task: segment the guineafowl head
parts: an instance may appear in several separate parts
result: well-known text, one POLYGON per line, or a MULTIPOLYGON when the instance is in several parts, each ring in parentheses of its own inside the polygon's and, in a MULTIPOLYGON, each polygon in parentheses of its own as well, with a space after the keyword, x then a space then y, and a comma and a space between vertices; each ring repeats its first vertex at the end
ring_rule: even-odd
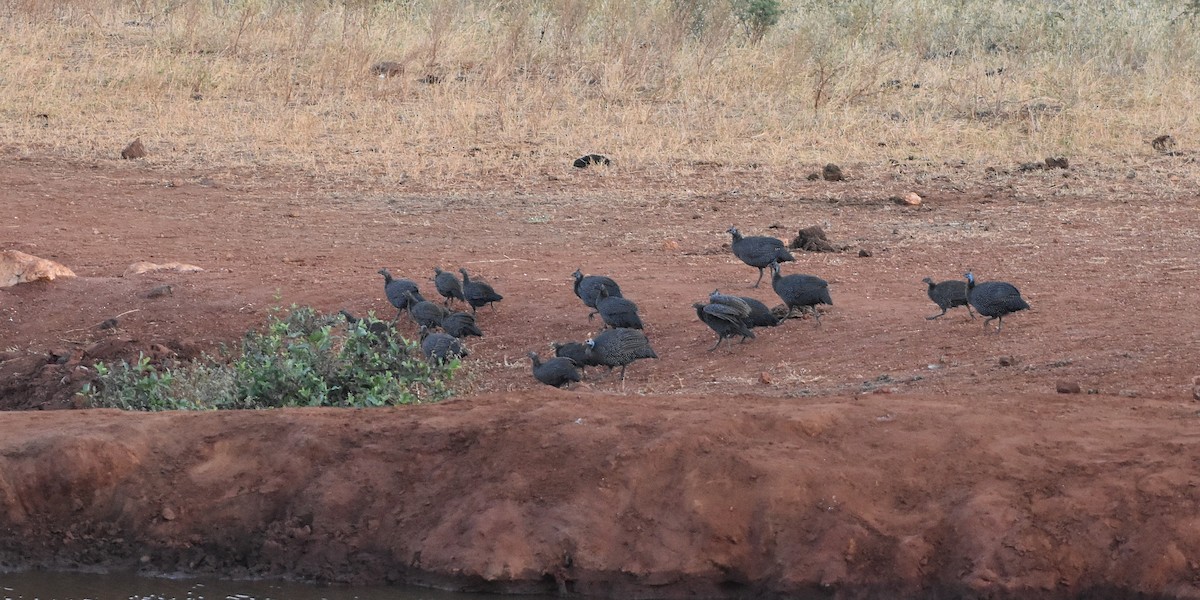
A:
POLYGON ((780 266, 778 261, 772 261, 769 266, 772 272, 773 276, 778 276, 780 273, 780 266))
POLYGON ((582 280, 584 276, 581 270, 582 269, 577 269, 572 275, 573 279, 577 282, 581 281, 582 280))
POLYGON ((930 277, 925 277, 922 281, 922 282, 927 284, 930 288, 935 287, 935 282, 930 277))
POLYGON ((735 225, 727 229, 727 233, 731 234, 735 240, 741 238, 742 236, 740 232, 735 225))
POLYGON ((964 276, 967 281, 969 286, 974 286, 976 282, 972 272, 967 272, 964 276))
POLYGON ((381 268, 378 272, 380 274, 385 278, 385 282, 390 282, 393 278, 389 271, 385 268, 381 268))
POLYGON ((527 357, 536 365, 540 362, 540 358, 536 351, 531 351, 527 353, 527 357))
POLYGON ((422 342, 427 338, 430 332, 427 326, 422 325, 419 330, 419 338, 422 342))
POLYGON ((591 338, 582 343, 589 348, 590 348, 594 349, 595 345, 595 340, 591 338))

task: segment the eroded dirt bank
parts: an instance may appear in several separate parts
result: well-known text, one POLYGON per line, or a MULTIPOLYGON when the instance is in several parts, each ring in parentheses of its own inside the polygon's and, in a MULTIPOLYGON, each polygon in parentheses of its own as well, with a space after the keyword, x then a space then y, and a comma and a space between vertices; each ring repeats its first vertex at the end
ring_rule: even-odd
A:
POLYGON ((1195 449, 1200 433, 1179 423, 1197 418, 1194 405, 1103 396, 948 397, 874 395, 842 399, 625 397, 601 393, 540 391, 458 400, 442 405, 380 410, 301 410, 191 414, 130 414, 107 410, 4 413, 0 427, 0 565, 63 568, 93 566, 359 582, 413 582, 472 589, 573 592, 614 597, 761 596, 805 593, 827 596, 1127 597, 1136 594, 1199 598, 1200 527, 1195 449))

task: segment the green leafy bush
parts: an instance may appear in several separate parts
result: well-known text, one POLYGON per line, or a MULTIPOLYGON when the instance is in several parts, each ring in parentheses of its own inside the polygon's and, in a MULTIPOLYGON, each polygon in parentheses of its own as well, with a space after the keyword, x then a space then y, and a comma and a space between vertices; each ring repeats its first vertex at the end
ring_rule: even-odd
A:
POLYGON ((416 343, 378 326, 380 322, 370 316, 350 325, 338 316, 323 315, 310 308, 293 306, 288 312, 273 311, 264 329, 245 334, 237 357, 224 362, 210 358, 186 364, 157 367, 144 355, 134 363, 97 364, 97 380, 82 390, 93 406, 140 410, 259 408, 294 406, 368 407, 435 401, 451 395, 450 380, 461 365, 457 360, 434 366, 424 360, 416 343))
POLYGON ((731 6, 736 17, 749 37, 752 44, 760 41, 767 31, 778 23, 783 12, 779 0, 733 0, 731 6))

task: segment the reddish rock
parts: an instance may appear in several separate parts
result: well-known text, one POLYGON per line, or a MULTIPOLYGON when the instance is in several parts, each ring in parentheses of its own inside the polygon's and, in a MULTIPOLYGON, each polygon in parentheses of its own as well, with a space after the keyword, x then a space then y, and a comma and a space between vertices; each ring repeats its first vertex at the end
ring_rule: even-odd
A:
POLYGON ((1056 392, 1064 394, 1077 394, 1081 392, 1081 386, 1076 382, 1058 381, 1056 384, 1056 392))

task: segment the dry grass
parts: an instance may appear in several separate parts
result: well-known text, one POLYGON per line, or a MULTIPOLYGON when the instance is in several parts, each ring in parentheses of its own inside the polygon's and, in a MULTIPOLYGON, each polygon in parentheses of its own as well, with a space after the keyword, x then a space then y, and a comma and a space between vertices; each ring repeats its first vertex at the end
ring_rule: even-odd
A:
POLYGON ((7 0, 0 13, 0 147, 85 161, 114 157, 132 138, 141 137, 154 168, 259 171, 327 183, 377 185, 530 178, 563 172, 571 159, 590 151, 610 154, 620 169, 668 179, 699 163, 754 170, 767 178, 830 161, 878 164, 915 155, 934 160, 1019 161, 1054 155, 1116 159, 1152 153, 1148 140, 1169 132, 1185 147, 1200 134, 1200 26, 1184 2, 909 0, 784 1, 785 15, 759 43, 750 43, 723 0, 546 0, 538 2, 439 0, 322 2, 317 0, 165 1, 118 2, 7 0), (370 67, 384 60, 400 63, 399 75, 379 79, 370 67))

